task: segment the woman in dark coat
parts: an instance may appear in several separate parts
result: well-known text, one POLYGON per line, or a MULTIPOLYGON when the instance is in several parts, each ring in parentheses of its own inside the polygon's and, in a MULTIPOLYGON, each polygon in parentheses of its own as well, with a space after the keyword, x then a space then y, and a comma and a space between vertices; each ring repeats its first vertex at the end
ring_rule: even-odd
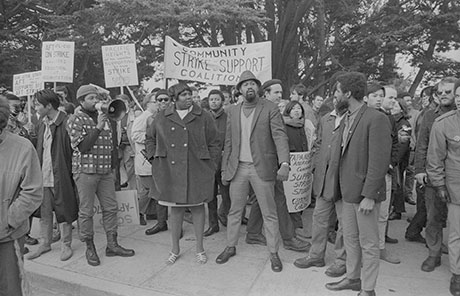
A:
POLYGON ((41 243, 36 252, 29 254, 28 259, 33 259, 50 250, 53 224, 53 210, 55 213, 57 222, 60 223, 62 236, 61 257, 62 261, 68 260, 72 255, 71 245, 72 237, 72 222, 76 220, 78 216, 78 209, 77 196, 74 182, 72 176, 72 150, 69 137, 66 128, 67 116, 64 112, 58 111, 59 103, 59 99, 57 94, 50 90, 43 90, 35 93, 35 107, 40 116, 43 120, 39 122, 37 137, 37 152, 42 166, 44 187, 44 197, 41 209, 40 227, 41 229, 41 243))
MULTIPOLYGON (((299 101, 290 101, 285 107, 283 113, 283 117, 285 124, 288 138, 289 148, 290 152, 303 152, 308 151, 308 142, 304 127, 305 121, 305 115, 303 107, 299 101)), ((302 212, 297 212, 295 213, 290 213, 290 216, 293 222, 295 228, 303 228, 302 217, 301 219, 302 212)))
POLYGON ((203 246, 203 237, 205 218, 205 211, 204 204, 208 202, 213 198, 214 180, 217 160, 221 153, 219 143, 217 130, 213 119, 211 115, 192 102, 191 90, 186 84, 176 84, 168 89, 173 102, 168 108, 158 113, 153 122, 147 129, 146 141, 147 158, 152 162, 152 174, 159 193, 158 198, 159 204, 171 206, 172 249, 167 262, 173 265, 180 253, 179 242, 185 209, 190 207, 196 239, 196 257, 198 263, 206 263, 207 259, 203 246))

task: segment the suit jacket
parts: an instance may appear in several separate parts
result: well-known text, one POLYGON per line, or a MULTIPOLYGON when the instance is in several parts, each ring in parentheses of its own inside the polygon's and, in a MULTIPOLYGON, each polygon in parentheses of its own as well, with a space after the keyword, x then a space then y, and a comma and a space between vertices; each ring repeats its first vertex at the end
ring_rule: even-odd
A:
POLYGON ((343 144, 341 157, 339 178, 340 182, 340 188, 343 200, 350 203, 360 203, 364 197, 376 200, 378 202, 385 200, 386 191, 385 180, 385 176, 388 170, 390 162, 392 145, 391 130, 391 125, 387 116, 376 110, 363 105, 358 112, 350 128, 346 142, 343 144))
MULTIPOLYGON (((251 127, 250 146, 254 165, 258 175, 263 180, 268 181, 272 181, 276 180, 277 171, 280 163, 285 162, 289 163, 289 148, 288 139, 284 123, 280 112, 277 105, 267 100, 259 99, 254 111, 254 115, 251 127)), ((241 135, 241 119, 242 105, 241 103, 228 109, 227 129, 226 134, 222 167, 222 175, 224 180, 231 181, 235 175, 238 167, 240 153, 241 135)))
POLYGON ((340 199, 339 180, 339 165, 341 153, 341 149, 342 133, 344 125, 342 124, 336 127, 335 126, 336 115, 330 113, 322 117, 318 125, 318 136, 312 150, 313 154, 312 156, 315 164, 315 168, 313 182, 313 197, 318 198, 323 198, 329 201, 336 201, 340 199))

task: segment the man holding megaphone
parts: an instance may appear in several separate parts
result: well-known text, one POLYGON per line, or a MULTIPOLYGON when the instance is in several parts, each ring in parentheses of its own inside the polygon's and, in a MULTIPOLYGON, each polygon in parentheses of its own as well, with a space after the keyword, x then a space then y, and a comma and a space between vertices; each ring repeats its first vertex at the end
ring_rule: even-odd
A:
POLYGON ((86 256, 89 265, 96 266, 101 264, 94 243, 93 215, 94 197, 98 197, 102 210, 103 224, 107 237, 106 257, 117 256, 129 257, 134 255, 134 250, 122 248, 117 241, 117 204, 111 166, 111 157, 113 148, 112 139, 112 132, 107 119, 120 120, 127 111, 121 112, 114 103, 104 104, 99 104, 100 93, 97 87, 93 85, 82 85, 77 92, 77 99, 82 107, 68 120, 67 127, 73 150, 72 169, 73 177, 77 186, 79 197, 79 227, 81 240, 85 242, 87 247, 86 256))

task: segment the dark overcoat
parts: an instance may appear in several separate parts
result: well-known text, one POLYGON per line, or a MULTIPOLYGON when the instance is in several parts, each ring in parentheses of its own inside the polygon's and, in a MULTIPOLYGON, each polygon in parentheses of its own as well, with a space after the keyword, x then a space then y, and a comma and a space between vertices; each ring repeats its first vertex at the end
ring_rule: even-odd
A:
MULTIPOLYGON (((67 132, 66 128, 68 116, 64 112, 59 112, 57 119, 50 126, 52 137, 51 155, 52 161, 54 180, 54 200, 52 200, 52 205, 55 212, 58 223, 66 222, 71 223, 77 219, 78 215, 78 206, 76 188, 72 175, 72 155, 73 151, 70 142, 70 138, 67 132)), ((38 127, 37 151, 41 166, 43 163, 43 147, 45 127, 45 123, 41 121, 38 127)))
POLYGON ((192 109, 182 120, 172 105, 157 114, 153 122, 147 129, 146 138, 146 145, 147 157, 152 163, 152 175, 159 193, 158 200, 183 204, 197 204, 203 202, 208 202, 213 199, 214 181, 217 161, 221 154, 216 126, 211 114, 194 104, 192 109))

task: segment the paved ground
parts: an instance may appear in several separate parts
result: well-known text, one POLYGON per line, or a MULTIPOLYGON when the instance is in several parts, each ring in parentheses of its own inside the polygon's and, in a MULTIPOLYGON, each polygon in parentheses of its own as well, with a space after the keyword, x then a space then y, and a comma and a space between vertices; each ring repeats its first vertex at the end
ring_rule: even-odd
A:
MULTIPOLYGON (((108 258, 104 256, 105 240, 102 228, 98 227, 95 241, 102 264, 98 267, 92 267, 87 264, 84 256, 85 246, 78 240, 75 230, 73 243, 74 255, 69 261, 63 262, 59 260, 59 244, 53 244, 52 251, 32 261, 26 261, 26 269, 32 285, 32 295, 39 296, 52 295, 72 296, 113 295, 139 296, 146 295, 192 295, 207 296, 246 295, 250 296, 267 295, 335 295, 346 296, 358 294, 352 291, 338 292, 328 291, 323 285, 334 280, 323 274, 327 267, 301 270, 293 266, 293 261, 304 254, 281 249, 279 253, 285 267, 281 273, 272 273, 266 248, 260 246, 248 245, 244 242, 245 227, 241 229, 240 243, 237 248, 237 256, 231 258, 227 264, 219 265, 214 262, 215 258, 225 247, 225 228, 221 226, 221 232, 205 239, 205 248, 210 260, 203 266, 194 262, 194 240, 192 225, 184 223, 185 236, 181 241, 181 256, 175 264, 170 267, 164 263, 170 249, 170 231, 151 236, 144 235, 145 226, 121 227, 119 231, 119 240, 122 245, 136 250, 136 256, 129 258, 108 258)), ((404 241, 404 231, 407 225, 405 214, 402 221, 391 221, 390 236, 400 239, 400 244, 388 245, 388 249, 402 258, 402 264, 392 265, 382 262, 376 291, 378 295, 428 295, 450 295, 448 290, 450 275, 447 256, 442 257, 442 266, 430 273, 421 272, 420 266, 427 253, 425 245, 404 241)), ((330 264, 333 260, 332 245, 328 244, 326 263, 330 264)), ((37 237, 38 229, 34 226, 32 234, 37 237)), ((148 221, 150 226, 156 221, 148 221)))

